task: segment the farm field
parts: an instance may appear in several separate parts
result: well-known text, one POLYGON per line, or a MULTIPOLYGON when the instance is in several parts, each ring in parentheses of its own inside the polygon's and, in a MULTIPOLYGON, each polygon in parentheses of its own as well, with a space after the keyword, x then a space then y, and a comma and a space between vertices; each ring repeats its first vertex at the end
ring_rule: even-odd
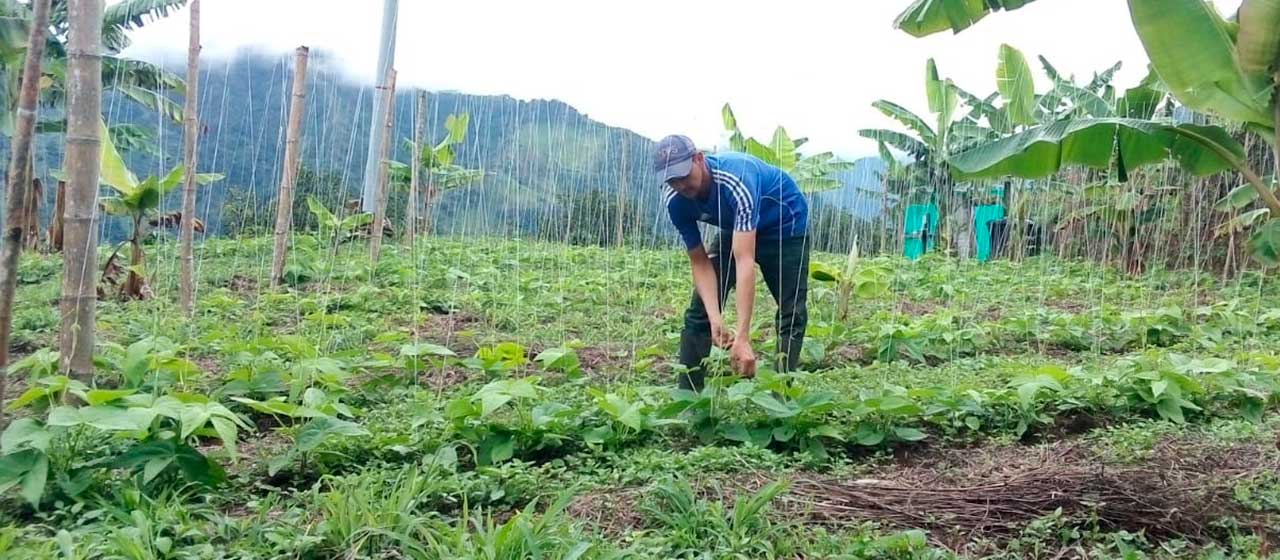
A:
MULTIPOLYGON (((690 282, 680 252, 591 248, 512 240, 432 238, 410 248, 388 245, 375 271, 357 246, 294 260, 280 289, 265 285, 269 237, 208 241, 193 321, 174 310, 172 266, 154 271, 154 300, 100 303, 98 365, 104 389, 91 389, 57 374, 55 349, 60 263, 46 256, 25 256, 18 276, 24 291, 15 315, 18 353, 8 407, 14 415, 2 440, 5 483, 0 551, 13 558, 848 558, 1259 557, 1271 552, 1280 506, 1277 394, 1280 386, 1280 293, 1256 278, 1155 271, 1131 278, 1108 267, 1039 257, 986 264, 945 259, 864 258, 846 318, 837 319, 839 285, 813 280, 803 371, 783 375, 764 368, 754 380, 718 376, 701 395, 674 390, 675 349, 690 282)), ((771 321, 757 319, 756 346, 771 348, 771 321)), ((844 255, 815 254, 816 269, 844 267, 844 255)), ((154 262, 172 263, 173 244, 149 245, 154 262)), ((772 316, 772 300, 764 295, 757 317, 772 316)))

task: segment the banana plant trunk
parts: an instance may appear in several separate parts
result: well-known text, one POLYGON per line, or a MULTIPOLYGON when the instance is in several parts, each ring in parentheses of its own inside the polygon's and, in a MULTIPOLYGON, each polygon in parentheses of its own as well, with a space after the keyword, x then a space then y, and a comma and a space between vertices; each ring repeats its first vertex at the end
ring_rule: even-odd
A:
POLYGON ((40 243, 39 219, 43 198, 43 184, 39 179, 34 177, 33 164, 29 158, 27 166, 27 176, 31 178, 28 183, 29 187, 27 191, 28 198, 25 204, 25 214, 23 218, 24 242, 26 251, 35 251, 39 249, 40 243))
POLYGON ((61 252, 63 249, 63 238, 64 234, 63 225, 63 215, 65 211, 66 201, 66 181, 58 181, 55 199, 55 206, 49 229, 48 236, 49 250, 52 252, 61 252))
POLYGON ((436 200, 439 196, 439 192, 433 181, 429 178, 425 194, 425 198, 421 220, 422 226, 422 232, 426 235, 430 235, 433 225, 433 210, 436 200))
POLYGON ((64 164, 69 178, 65 222, 63 286, 61 304, 60 354, 61 370, 70 377, 86 382, 92 382, 95 321, 98 231, 96 218, 101 159, 101 139, 100 134, 102 79, 101 62, 103 0, 67 0, 69 29, 68 52, 67 132, 64 164))
POLYGON ((141 242, 143 235, 143 215, 134 216, 133 233, 129 241, 130 245, 130 264, 125 282, 122 288, 122 296, 126 299, 146 299, 147 291, 145 276, 145 256, 141 242))
MULTIPOLYGON (((12 312, 16 289, 17 265, 27 232, 22 217, 25 212, 24 204, 28 195, 25 191, 31 179, 26 162, 31 159, 38 95, 40 68, 48 25, 50 0, 35 0, 32 4, 33 18, 23 70, 13 141, 10 148, 11 156, 8 176, 3 235, 0 239, 0 403, 5 402, 8 374, 9 348, 12 324, 12 312)), ((0 410, 0 427, 8 423, 0 410)))

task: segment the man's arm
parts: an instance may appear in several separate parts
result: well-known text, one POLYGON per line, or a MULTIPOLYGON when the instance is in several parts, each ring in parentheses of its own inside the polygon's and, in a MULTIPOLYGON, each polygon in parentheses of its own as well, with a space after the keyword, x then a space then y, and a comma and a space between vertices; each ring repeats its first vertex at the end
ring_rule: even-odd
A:
POLYGON ((711 328, 714 343, 719 346, 726 346, 731 342, 724 329, 721 311, 719 303, 719 295, 714 267, 702 244, 688 251, 691 264, 695 289, 703 303, 711 328))

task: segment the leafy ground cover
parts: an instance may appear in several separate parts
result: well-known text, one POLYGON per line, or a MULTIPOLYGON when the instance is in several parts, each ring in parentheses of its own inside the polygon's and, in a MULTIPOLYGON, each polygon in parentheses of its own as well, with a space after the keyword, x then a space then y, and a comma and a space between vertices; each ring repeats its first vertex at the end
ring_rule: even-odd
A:
MULTIPOLYGON (((1271 553, 1280 509, 1275 407, 1280 391, 1280 292, 1258 275, 1225 279, 1192 272, 1153 271, 1131 278, 1108 268, 1044 257, 983 265, 931 257, 915 262, 873 257, 847 272, 843 256, 817 255, 804 371, 782 374, 767 368, 753 381, 720 376, 701 394, 673 391, 675 346, 689 293, 686 263, 678 252, 586 248, 508 240, 429 239, 414 247, 387 247, 379 265, 370 267, 362 249, 301 236, 283 289, 266 287, 270 239, 211 240, 202 250, 197 317, 186 321, 176 312, 174 246, 151 245, 153 300, 100 303, 99 379, 94 387, 56 375, 58 261, 34 256, 22 262, 15 327, 18 362, 6 406, 12 420, 0 439, 0 552, 23 558, 848 558, 1260 557, 1271 553)), ((772 303, 762 290, 754 338, 760 351, 772 347, 772 303)), ((724 355, 713 355, 711 367, 726 371, 724 355)))

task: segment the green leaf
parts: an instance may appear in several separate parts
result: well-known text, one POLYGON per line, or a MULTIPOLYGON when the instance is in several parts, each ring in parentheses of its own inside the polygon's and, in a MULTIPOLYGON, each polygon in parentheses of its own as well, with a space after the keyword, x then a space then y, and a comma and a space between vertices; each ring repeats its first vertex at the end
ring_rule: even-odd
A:
POLYGON ((780 166, 780 162, 778 158, 778 154, 771 148, 761 143, 753 138, 746 139, 745 148, 746 153, 754 156, 771 165, 780 166))
POLYGON ((337 227, 338 221, 336 217, 318 200, 313 196, 308 196, 306 202, 309 210, 324 227, 332 228, 337 227))
POLYGON ((1001 44, 997 72, 997 86, 1005 102, 1005 107, 1012 121, 1016 124, 1031 125, 1036 123, 1034 109, 1036 104, 1033 78, 1030 67, 1021 51, 1007 44, 1001 44))
POLYGON ((947 30, 958 33, 971 26, 994 11, 1019 9, 1035 0, 916 0, 895 19, 894 26, 916 37, 922 37, 947 30))
POLYGON ((198 185, 208 185, 220 181, 225 178, 225 175, 220 173, 196 173, 196 181, 198 185))
POLYGON ((20 493, 32 506, 37 508, 44 493, 47 482, 49 464, 47 455, 42 452, 36 455, 31 467, 22 479, 20 493))
POLYGON ((447 138, 450 144, 461 144, 465 139, 469 122, 469 113, 464 112, 460 114, 451 114, 446 118, 445 127, 449 134, 447 138))
POLYGON ((100 181, 120 192, 123 197, 128 197, 133 194, 138 185, 138 179, 130 172, 111 140, 104 121, 100 121, 101 161, 100 181))
POLYGON ((218 434, 223 443, 223 447, 227 450, 233 461, 237 459, 237 446, 238 428, 234 422, 222 416, 214 416, 210 420, 215 430, 218 434))
POLYGON ((816 280, 824 282, 837 282, 842 274, 838 270, 823 263, 815 261, 811 261, 810 266, 810 277, 816 280))
POLYGON ((1172 397, 1166 397, 1161 399, 1157 403, 1157 413, 1163 418, 1179 424, 1185 423, 1185 419, 1183 415, 1182 407, 1179 399, 1172 397))
POLYGON ((538 354, 534 359, 541 364, 543 368, 549 371, 559 371, 567 373, 573 373, 579 370, 580 364, 580 360, 578 354, 572 349, 565 347, 556 347, 547 349, 538 354))
POLYGON ((205 404, 187 404, 183 408, 180 414, 180 423, 181 427, 180 438, 185 439, 196 430, 202 428, 212 418, 212 413, 205 404))
POLYGON ((721 426, 720 435, 724 438, 731 441, 735 441, 743 443, 750 443, 752 440, 752 436, 746 426, 738 422, 721 426))
POLYGON ((300 429, 295 440, 295 444, 300 451, 307 452, 314 450, 327 438, 334 435, 351 436, 364 436, 369 435, 368 431, 358 424, 330 417, 318 417, 311 420, 300 429))
MULTIPOLYGON (((929 110, 935 114, 950 114, 954 109, 958 99, 957 89, 948 82, 941 79, 934 59, 930 58, 926 65, 926 91, 929 110)), ((935 130, 940 134, 945 133, 945 127, 940 127, 935 130)))
POLYGON ((734 114, 729 103, 725 103, 722 108, 722 120, 724 128, 729 131, 738 131, 738 125, 734 114))
POLYGON ((182 164, 178 164, 163 178, 158 180, 157 186, 162 195, 167 193, 174 188, 182 184, 185 174, 185 166, 182 164))
POLYGON ((71 426, 86 425, 107 431, 146 431, 149 427, 156 414, 154 410, 135 408, 121 408, 109 406, 93 406, 78 408, 66 406, 61 406, 51 410, 48 419, 48 426, 71 426))
POLYGON ((40 399, 51 395, 50 390, 44 387, 33 386, 24 391, 22 395, 12 401, 5 409, 11 411, 17 410, 30 404, 40 399))
POLYGON ((134 469, 144 466, 144 478, 148 467, 152 470, 151 477, 157 476, 163 471, 155 471, 162 462, 165 467, 175 464, 186 480, 210 486, 222 481, 226 476, 217 465, 212 463, 203 455, 193 448, 170 439, 139 443, 114 459, 111 464, 112 468, 134 469))
POLYGON ((887 434, 877 427, 869 423, 861 423, 854 435, 854 441, 860 445, 867 446, 875 446, 881 444, 885 439, 887 434))
POLYGON ((1243 147, 1221 128, 1186 124, 1176 126, 1143 120, 1111 118, 1107 119, 1072 119, 1030 129, 952 156, 949 161, 959 174, 966 177, 996 177, 1010 175, 1025 178, 1040 178, 1054 174, 1066 165, 1077 164, 1106 170, 1116 161, 1123 172, 1170 158, 1177 159, 1184 169, 1196 175, 1207 175, 1229 169, 1243 157, 1243 147))
POLYGON ((926 438, 927 434, 915 428, 905 427, 898 427, 894 429, 894 434, 899 440, 911 442, 919 441, 926 438))
POLYGON ((169 466, 173 463, 174 457, 170 456, 154 457, 144 464, 143 479, 144 484, 150 483, 154 478, 160 474, 169 466))
POLYGON ((796 415, 800 411, 779 401, 771 393, 758 393, 751 398, 752 402, 765 409, 772 417, 779 418, 788 418, 796 415))
POLYGON ((101 405, 106 404, 136 393, 136 389, 105 390, 100 389, 87 391, 87 402, 91 405, 101 405))
POLYGON ((1253 203, 1259 196, 1257 189, 1250 183, 1245 183, 1234 188, 1224 197, 1215 203, 1215 210, 1224 212, 1228 212, 1241 209, 1253 203))
POLYGON ((453 357, 457 355, 448 348, 443 346, 427 342, 418 342, 420 343, 409 344, 401 346, 399 351, 401 356, 418 357, 422 356, 453 357))
POLYGON ((494 412, 513 399, 512 395, 505 393, 492 393, 481 396, 481 417, 486 417, 494 412))
POLYGON ((297 448, 291 448, 289 451, 282 455, 272 458, 268 463, 268 476, 274 476, 280 471, 291 464, 298 454, 297 448))
POLYGON ((0 453, 8 454, 16 452, 23 446, 42 451, 47 451, 52 435, 39 421, 33 418, 20 418, 13 421, 0 436, 0 453))
MULTIPOLYGON (((929 153, 930 149, 927 145, 915 138, 900 132, 883 129, 861 129, 858 135, 898 149, 918 159, 929 153)), ((889 157, 886 161, 896 161, 889 157)))
POLYGON ((496 434, 486 439, 480 446, 480 454, 487 464, 495 464, 507 461, 513 457, 514 453, 514 438, 508 434, 496 434))
POLYGON ((885 100, 878 100, 871 105, 888 116, 897 120, 916 133, 918 139, 926 144, 933 144, 935 140, 935 132, 921 117, 906 109, 892 102, 885 100))
POLYGON ((1270 208, 1258 208, 1240 214, 1225 222, 1215 229, 1215 235, 1220 236, 1227 235, 1233 232, 1241 232, 1246 231, 1260 223, 1265 223, 1270 217, 1270 208))
POLYGON ((1248 243, 1251 255, 1265 265, 1271 267, 1280 266, 1280 219, 1271 219, 1255 230, 1248 243))
POLYGON ((1135 27, 1155 70, 1174 96, 1189 108, 1204 112, 1213 112, 1228 119, 1272 127, 1274 118, 1264 103, 1260 103, 1260 88, 1250 86, 1237 62, 1235 48, 1221 18, 1213 4, 1204 0, 1129 0, 1130 13, 1135 27))
POLYGON ((1158 107, 1165 97, 1165 93, 1144 85, 1133 88, 1128 89, 1124 95, 1116 101, 1116 115, 1123 118, 1140 119, 1152 119, 1158 107))

